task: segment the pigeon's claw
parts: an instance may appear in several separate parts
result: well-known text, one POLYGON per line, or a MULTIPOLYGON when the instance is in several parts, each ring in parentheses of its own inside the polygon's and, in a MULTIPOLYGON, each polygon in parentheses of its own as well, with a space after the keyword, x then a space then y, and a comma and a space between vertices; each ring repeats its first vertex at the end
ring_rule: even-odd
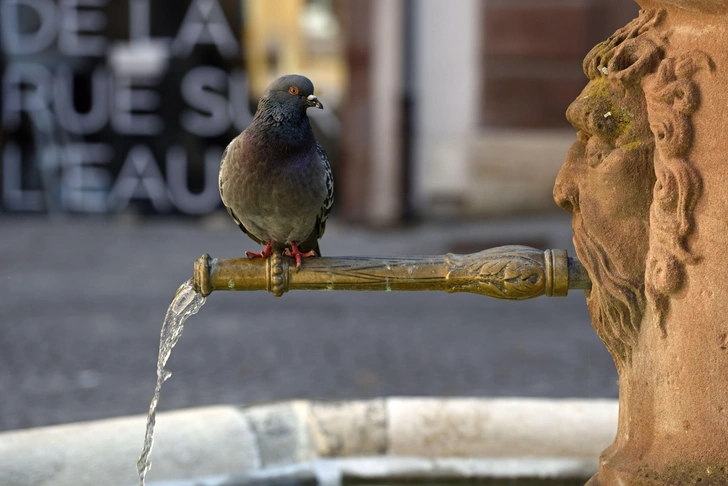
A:
POLYGON ((291 244, 291 249, 286 248, 283 255, 295 258, 297 272, 300 268, 302 263, 302 258, 317 256, 314 250, 304 253, 299 250, 297 243, 293 242, 291 244))
POLYGON ((255 253, 250 251, 246 251, 245 253, 247 257, 251 259, 256 258, 265 258, 269 257, 272 253, 272 243, 273 242, 269 241, 268 242, 263 250, 259 253, 255 253))

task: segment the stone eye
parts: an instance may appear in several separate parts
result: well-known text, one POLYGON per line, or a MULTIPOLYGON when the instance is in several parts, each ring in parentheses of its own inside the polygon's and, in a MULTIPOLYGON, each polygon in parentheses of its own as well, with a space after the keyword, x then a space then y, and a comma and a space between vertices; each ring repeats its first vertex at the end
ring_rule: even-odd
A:
POLYGON ((291 86, 288 91, 292 95, 298 95, 299 91, 297 87, 293 86, 291 86))

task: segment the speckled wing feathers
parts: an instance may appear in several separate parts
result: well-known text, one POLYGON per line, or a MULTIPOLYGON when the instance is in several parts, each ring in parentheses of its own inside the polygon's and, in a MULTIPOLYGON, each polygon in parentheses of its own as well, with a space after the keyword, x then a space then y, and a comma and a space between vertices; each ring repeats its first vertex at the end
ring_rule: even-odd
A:
POLYGON ((327 194, 318 217, 317 237, 320 238, 324 235, 326 221, 332 209, 334 198, 334 183, 333 176, 326 152, 321 145, 317 141, 317 155, 324 164, 326 169, 326 182, 327 194))

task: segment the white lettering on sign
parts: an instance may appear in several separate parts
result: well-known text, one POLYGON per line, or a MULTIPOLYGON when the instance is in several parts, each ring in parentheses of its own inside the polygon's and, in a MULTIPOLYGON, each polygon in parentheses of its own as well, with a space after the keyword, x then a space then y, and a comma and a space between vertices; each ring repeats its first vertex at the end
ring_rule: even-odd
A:
MULTIPOLYGON (((36 155, 39 159, 49 161, 51 165, 41 168, 48 174, 60 181, 58 196, 61 210, 88 213, 120 212, 127 208, 132 200, 147 200, 158 212, 168 212, 173 207, 184 214, 199 215, 213 211, 220 203, 218 184, 219 167, 223 146, 209 146, 204 153, 204 187, 199 193, 192 192, 188 186, 188 154, 181 145, 172 145, 166 152, 166 168, 167 180, 163 177, 150 147, 140 144, 133 145, 126 155, 120 174, 114 178, 109 166, 116 154, 111 145, 104 143, 72 142, 64 145, 47 145, 36 155)), ((47 200, 51 197, 42 190, 28 188, 23 183, 23 156, 20 146, 10 140, 4 147, 2 162, 3 181, 2 190, 2 204, 5 209, 15 211, 42 211, 47 209, 47 200)))
POLYGON ((195 110, 187 109, 182 112, 180 122, 185 129, 198 136, 217 136, 223 134, 229 129, 231 121, 228 109, 228 102, 222 92, 227 91, 228 85, 228 77, 226 72, 218 68, 207 66, 201 66, 193 69, 186 74, 182 80, 181 89, 183 99, 195 110))
POLYGON ((92 72, 90 90, 86 90, 90 95, 90 109, 85 113, 77 112, 73 87, 74 81, 74 76, 70 66, 62 64, 58 66, 53 86, 54 90, 53 100, 55 107, 56 119, 60 126, 71 133, 80 135, 96 133, 105 127, 109 118, 109 87, 110 79, 105 66, 99 66, 92 72))
POLYGON ((157 85, 156 79, 133 77, 115 77, 111 120, 113 128, 119 133, 129 135, 156 135, 162 132, 164 128, 164 122, 160 116, 152 113, 160 104, 160 97, 158 93, 150 89, 145 89, 141 87, 149 87, 157 85))
POLYGON ((107 20, 103 12, 89 9, 103 7, 108 0, 60 0, 60 26, 58 47, 61 53, 71 56, 104 56, 106 49, 106 39, 102 36, 88 34, 92 32, 99 32, 106 26, 107 20), (85 7, 81 11, 79 7, 85 7), (81 34, 83 30, 87 34, 81 34))
POLYGON ((55 40, 57 27, 57 11, 56 6, 52 0, 3 0, 0 4, 0 35, 4 51, 11 55, 25 55, 39 53, 50 47, 55 40), (34 30, 22 31, 22 25, 33 25, 37 23, 38 27, 34 30))
POLYGON ((195 194, 189 191, 187 181, 187 154, 183 147, 173 146, 168 149, 166 167, 170 194, 176 208, 186 214, 196 215, 208 213, 216 208, 220 202, 218 183, 220 161, 223 151, 222 147, 211 146, 206 149, 204 160, 205 166, 204 187, 201 193, 195 194))
POLYGON ((149 0, 129 0, 129 38, 132 42, 137 41, 137 42, 150 40, 149 0))
POLYGON ((100 166, 110 163, 114 154, 113 150, 110 145, 102 143, 71 143, 62 147, 60 156, 62 167, 61 204, 64 209, 77 212, 98 213, 106 212, 108 191, 111 186, 112 178, 108 168, 100 166))
POLYGON ((14 211, 62 210, 93 213, 125 210, 134 200, 148 201, 155 211, 166 212, 174 209, 187 214, 203 214, 215 209, 220 203, 217 181, 221 153, 220 140, 204 140, 241 131, 251 123, 248 78, 241 67, 230 71, 214 65, 191 65, 196 47, 211 48, 234 64, 241 54, 236 25, 227 20, 220 0, 182 0, 177 23, 166 38, 158 35, 151 20, 153 0, 128 0, 128 39, 110 38, 112 23, 120 22, 116 0, 0 0, 0 43, 6 64, 0 66, 0 123, 7 138, 0 156, 0 203, 3 209, 14 211), (198 190, 190 190, 190 174, 203 178, 198 190), (200 142, 186 143, 184 137, 201 137, 200 142), (16 138, 23 129, 22 144, 16 138))
POLYGON ((230 58, 238 55, 238 43, 226 19, 222 9, 216 0, 192 0, 173 44, 173 51, 176 56, 185 57, 191 53, 195 45, 202 44, 211 44, 216 46, 221 55, 230 58))
POLYGON ((16 211, 41 211, 45 208, 44 201, 43 192, 39 190, 31 190, 23 188, 22 179, 22 160, 20 147, 12 141, 7 141, 3 151, 3 205, 8 209, 16 211))
POLYGON ((144 145, 133 145, 127 156, 108 198, 107 205, 108 209, 113 212, 120 212, 127 208, 129 203, 133 199, 148 199, 157 212, 167 212, 172 208, 167 194, 164 180, 150 148, 144 145))
POLYGON ((52 72, 45 65, 33 63, 11 63, 3 75, 2 90, 3 94, 2 125, 9 133, 15 130, 20 126, 22 112, 28 113, 36 129, 46 133, 51 132, 53 127, 53 117, 50 109, 51 101, 52 72))
POLYGON ((230 73, 229 80, 229 92, 230 100, 228 105, 232 120, 236 131, 240 132, 246 128, 252 121, 253 116, 249 108, 249 85, 248 78, 242 70, 234 70, 230 73))

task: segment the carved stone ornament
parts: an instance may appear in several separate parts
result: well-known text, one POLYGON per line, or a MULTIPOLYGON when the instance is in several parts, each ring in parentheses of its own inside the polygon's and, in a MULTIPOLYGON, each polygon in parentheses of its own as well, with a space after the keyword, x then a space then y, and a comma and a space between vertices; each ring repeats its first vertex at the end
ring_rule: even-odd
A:
POLYGON ((590 81, 582 96, 570 106, 566 115, 578 130, 580 147, 572 147, 572 154, 586 166, 578 175, 568 159, 561 172, 554 191, 558 203, 575 214, 574 230, 577 252, 596 282, 588 300, 596 330, 620 367, 629 363, 637 338, 647 300, 653 307, 655 320, 664 331, 664 318, 669 306, 669 296, 682 288, 685 277, 684 265, 697 263, 698 258, 689 248, 689 238, 693 230, 692 213, 701 191, 700 176, 688 160, 693 138, 690 116, 699 108, 700 92, 692 77, 699 70, 713 70, 713 63, 706 53, 694 50, 682 54, 677 58, 665 57, 665 39, 659 44, 646 36, 667 15, 664 9, 642 10, 637 19, 594 48, 585 58, 584 69, 590 81), (598 217, 608 218, 623 227, 600 232, 598 217), (604 198, 618 196, 628 208, 602 202, 604 198), (587 192, 577 186, 591 186, 587 178, 603 184, 587 192), (630 255, 616 245, 633 247, 630 255), (627 242, 635 238, 640 242, 627 242))
POLYGON ((642 86, 644 77, 655 71, 663 55, 662 46, 646 36, 665 16, 665 10, 642 10, 638 18, 592 49, 583 62, 584 71, 591 81, 567 111, 567 117, 577 130, 577 140, 571 148, 557 179, 554 192, 557 203, 573 213, 574 244, 580 258, 593 280, 592 290, 587 294, 587 302, 595 329, 613 356, 619 370, 630 363, 633 348, 636 344, 645 307, 644 279, 649 240, 649 211, 655 179, 653 164, 655 143, 648 122, 646 97, 642 86))
POLYGON ((700 175, 690 162, 688 157, 693 144, 693 128, 690 116, 699 108, 701 100, 698 85, 691 79, 699 71, 714 71, 714 64, 707 54, 698 50, 691 50, 675 58, 664 59, 660 65, 655 81, 646 91, 650 126, 655 138, 656 152, 654 158, 654 168, 657 179, 654 189, 650 217, 650 249, 647 262, 646 289, 649 300, 654 309, 656 321, 665 334, 665 317, 669 309, 669 296, 676 293, 684 286, 685 277, 684 265, 698 263, 699 257, 689 248, 689 238, 694 229, 693 212, 700 196, 702 186, 700 175))
POLYGON ((554 187, 556 203, 572 213, 575 249, 593 284, 585 293, 593 326, 614 358, 620 378, 620 409, 618 430, 613 444, 602 453, 599 472, 587 485, 728 485, 728 295, 715 280, 725 269, 724 256, 728 250, 728 131, 724 129, 728 114, 728 0, 637 0, 643 8, 638 17, 592 50, 582 64, 590 83, 567 110, 567 117, 577 131, 577 141, 572 145, 554 187))

